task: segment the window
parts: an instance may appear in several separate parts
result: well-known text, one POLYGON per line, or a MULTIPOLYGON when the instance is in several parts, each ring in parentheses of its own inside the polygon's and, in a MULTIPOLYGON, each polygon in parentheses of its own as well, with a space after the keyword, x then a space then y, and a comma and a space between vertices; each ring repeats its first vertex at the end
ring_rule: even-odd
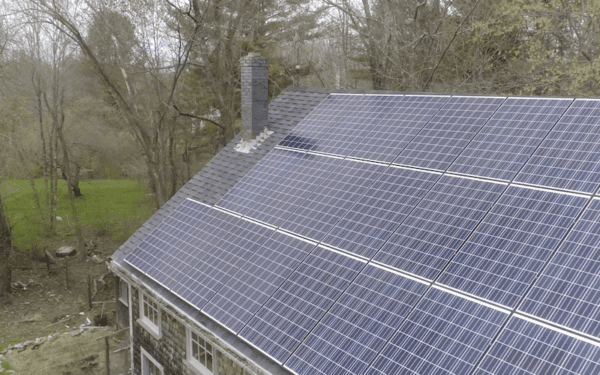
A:
POLYGON ((205 340, 194 332, 190 330, 188 332, 188 363, 202 374, 212 374, 215 372, 214 355, 214 348, 212 344, 205 340))
POLYGON ((160 309, 157 303, 145 294, 141 293, 140 316, 141 316, 138 322, 141 325, 148 331, 157 339, 161 339, 160 322, 160 309))
POLYGON ((127 282, 126 283, 123 279, 119 279, 119 299, 124 305, 128 306, 129 302, 129 286, 127 282))
POLYGON ((154 301, 147 296, 143 294, 143 316, 151 321, 152 323, 158 327, 159 323, 159 310, 158 306, 155 301, 154 301))
POLYGON ((142 364, 142 368, 141 375, 163 375, 163 367, 151 356, 142 348, 141 349, 142 364))

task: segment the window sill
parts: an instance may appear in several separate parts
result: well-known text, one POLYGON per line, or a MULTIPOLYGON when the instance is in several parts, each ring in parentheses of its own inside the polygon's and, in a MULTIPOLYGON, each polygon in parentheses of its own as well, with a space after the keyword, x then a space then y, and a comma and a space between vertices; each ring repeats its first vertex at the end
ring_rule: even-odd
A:
POLYGON ((183 361, 185 365, 195 373, 201 375, 213 375, 213 372, 210 371, 199 363, 197 361, 193 360, 184 359, 183 361))
POLYGON ((157 326, 152 322, 148 319, 144 317, 137 320, 137 323, 149 332, 155 339, 160 340, 162 337, 162 335, 159 327, 157 326))
POLYGON ((128 301, 122 298, 117 299, 124 305, 128 307, 129 303, 128 305, 128 301))

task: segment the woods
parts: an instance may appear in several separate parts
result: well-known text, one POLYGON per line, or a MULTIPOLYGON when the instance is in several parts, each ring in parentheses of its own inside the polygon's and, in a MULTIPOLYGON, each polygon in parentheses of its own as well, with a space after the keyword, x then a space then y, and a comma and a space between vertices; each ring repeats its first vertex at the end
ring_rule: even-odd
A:
MULTIPOLYGON (((2 3, 3 21, 0 26, 1 63, 0 96, 0 177, 29 179, 45 235, 52 236, 56 228, 57 180, 66 180, 71 200, 85 198, 86 192, 78 186, 81 178, 130 178, 148 184, 156 209, 162 205, 239 131, 240 105, 239 60, 250 52, 259 52, 269 59, 270 98, 291 84, 330 88, 511 95, 597 96, 600 77, 599 22, 600 4, 586 0, 503 0, 491 2, 476 0, 293 0, 175 0, 153 1, 80 0, 30 1, 2 3), (46 188, 38 194, 33 180, 43 178, 46 188)), ((73 218, 78 217, 73 203, 73 218)))

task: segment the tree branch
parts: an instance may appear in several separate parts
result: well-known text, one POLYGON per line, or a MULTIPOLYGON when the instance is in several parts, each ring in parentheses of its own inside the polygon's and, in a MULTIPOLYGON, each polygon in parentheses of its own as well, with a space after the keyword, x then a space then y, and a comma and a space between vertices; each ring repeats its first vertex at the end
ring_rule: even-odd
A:
POLYGON ((443 59, 446 53, 450 47, 457 36, 458 33, 462 26, 474 11, 478 4, 479 4, 480 0, 477 0, 473 7, 470 11, 461 22, 457 28, 453 36, 453 37, 446 47, 435 66, 430 76, 424 86, 422 90, 422 91, 426 91, 438 67, 443 59))
POLYGON ((178 107, 174 104, 172 105, 175 110, 177 110, 179 116, 181 116, 188 117, 205 121, 209 122, 219 127, 223 130, 225 130, 224 126, 208 118, 187 113, 181 112, 178 107))

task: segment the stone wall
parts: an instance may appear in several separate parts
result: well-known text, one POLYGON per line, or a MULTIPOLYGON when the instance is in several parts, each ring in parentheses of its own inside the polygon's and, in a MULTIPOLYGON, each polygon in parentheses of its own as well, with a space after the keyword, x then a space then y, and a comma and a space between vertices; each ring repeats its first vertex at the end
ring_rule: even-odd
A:
POLYGON ((217 375, 251 375, 251 373, 247 371, 240 365, 232 359, 227 356, 220 351, 217 351, 217 375))
POLYGON ((183 360, 185 357, 185 345, 186 331, 184 325, 164 311, 161 311, 161 329, 162 337, 158 340, 136 321, 140 318, 140 301, 141 293, 136 289, 132 288, 133 337, 134 351, 134 374, 140 374, 141 366, 141 361, 140 346, 144 348, 148 353, 164 367, 164 375, 178 375, 186 373, 184 370, 183 360))
MULTIPOLYGON (((141 355, 140 346, 164 367, 164 375, 198 375, 197 371, 188 367, 185 361, 186 357, 186 326, 178 319, 161 308, 161 338, 157 339, 136 321, 140 318, 140 301, 141 293, 134 287, 130 288, 133 318, 134 375, 141 375, 141 355)), ((216 360, 217 368, 216 375, 254 375, 256 374, 247 370, 229 356, 226 350, 215 345, 215 341, 212 335, 207 334, 203 329, 194 329, 195 332, 213 344, 217 350, 216 360)), ((256 375, 264 375, 261 370, 256 375)))

